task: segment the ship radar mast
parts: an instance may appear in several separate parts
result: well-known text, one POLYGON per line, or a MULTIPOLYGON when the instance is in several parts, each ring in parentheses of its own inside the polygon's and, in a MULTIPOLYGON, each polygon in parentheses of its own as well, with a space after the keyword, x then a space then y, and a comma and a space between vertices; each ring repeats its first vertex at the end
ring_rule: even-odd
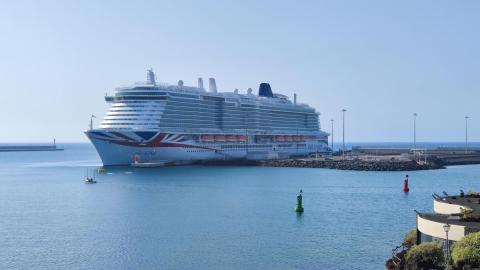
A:
POLYGON ((152 85, 156 85, 155 77, 155 73, 154 73, 152 68, 151 68, 147 70, 147 83, 152 85))

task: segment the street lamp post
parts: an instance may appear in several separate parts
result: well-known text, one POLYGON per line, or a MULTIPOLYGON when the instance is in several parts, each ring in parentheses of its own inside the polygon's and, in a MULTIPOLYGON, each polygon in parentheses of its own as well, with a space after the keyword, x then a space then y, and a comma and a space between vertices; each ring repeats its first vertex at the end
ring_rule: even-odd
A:
POLYGON ((416 159, 416 147, 417 149, 416 142, 416 123, 417 113, 413 113, 413 148, 414 146, 413 150, 413 154, 415 161, 416 159))
POLYGON ((343 125, 342 130, 342 157, 344 161, 345 159, 345 115, 346 109, 342 109, 342 127, 343 125))
POLYGON ((416 123, 417 113, 413 113, 414 127, 413 141, 414 143, 414 149, 416 149, 416 123))
POLYGON ((90 120, 90 130, 94 129, 93 128, 93 118, 97 118, 96 117, 95 115, 91 115, 90 120))
POLYGON ((468 143, 468 122, 469 116, 465 116, 465 153, 467 153, 468 143))
POLYGON ((446 255, 446 269, 448 268, 449 260, 449 252, 450 254, 449 243, 448 234, 451 226, 449 224, 445 224, 444 226, 443 224, 443 228, 446 234, 446 239, 445 243, 446 255))
POLYGON ((333 146, 334 138, 334 128, 333 130, 334 126, 334 121, 333 119, 329 120, 331 121, 331 142, 332 154, 334 151, 334 144, 333 146))

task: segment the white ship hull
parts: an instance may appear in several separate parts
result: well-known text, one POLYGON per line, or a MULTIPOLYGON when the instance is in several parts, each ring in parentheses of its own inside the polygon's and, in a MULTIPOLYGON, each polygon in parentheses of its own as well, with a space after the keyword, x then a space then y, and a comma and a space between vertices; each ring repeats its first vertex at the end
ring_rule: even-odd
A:
POLYGON ((291 156, 297 156, 306 155, 317 152, 329 152, 328 146, 322 141, 313 140, 301 142, 291 142, 277 143, 273 142, 261 143, 239 142, 207 142, 197 141, 190 139, 191 135, 164 133, 160 132, 156 133, 150 138, 146 138, 138 136, 138 132, 128 131, 111 131, 100 129, 85 132, 94 145, 104 165, 130 165, 136 162, 141 163, 153 163, 180 164, 191 163, 196 161, 215 160, 256 159, 270 159, 287 158, 291 156))

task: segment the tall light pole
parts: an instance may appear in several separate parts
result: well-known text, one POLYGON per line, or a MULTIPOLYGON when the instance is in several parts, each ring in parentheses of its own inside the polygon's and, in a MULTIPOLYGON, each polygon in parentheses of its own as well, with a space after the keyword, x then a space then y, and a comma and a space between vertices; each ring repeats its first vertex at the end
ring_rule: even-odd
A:
POLYGON ((467 153, 468 143, 468 122, 469 116, 465 116, 465 153, 467 153))
POLYGON ((417 113, 413 113, 414 127, 413 141, 414 143, 414 149, 416 149, 416 123, 417 113))
POLYGON ((413 113, 413 157, 415 161, 417 161, 416 152, 416 147, 417 149, 416 142, 416 123, 417 113, 413 113))
POLYGON ((94 129, 93 128, 93 118, 97 118, 96 117, 95 115, 91 115, 90 122, 90 130, 94 129))
POLYGON ((342 156, 344 161, 345 159, 345 115, 346 109, 342 109, 342 127, 343 125, 342 132, 342 145, 343 143, 342 150, 342 156))
POLYGON ((334 138, 334 128, 333 130, 334 125, 334 121, 333 119, 329 120, 331 121, 331 142, 332 154, 334 151, 334 144, 333 146, 334 138))
POLYGON ((448 234, 451 226, 447 223, 448 224, 443 225, 444 232, 446 233, 445 250, 446 248, 446 266, 448 266, 449 262, 449 252, 450 254, 449 241, 448 234))

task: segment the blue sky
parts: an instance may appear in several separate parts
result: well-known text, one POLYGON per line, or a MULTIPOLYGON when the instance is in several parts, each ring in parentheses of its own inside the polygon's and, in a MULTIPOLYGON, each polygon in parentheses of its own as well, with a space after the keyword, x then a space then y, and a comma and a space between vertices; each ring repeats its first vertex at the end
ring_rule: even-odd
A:
POLYGON ((106 92, 112 93, 115 87, 144 80, 146 68, 153 67, 159 80, 175 84, 180 78, 188 85, 195 85, 197 77, 215 77, 220 91, 231 91, 237 87, 243 93, 249 87, 257 89, 259 82, 269 82, 275 91, 291 96, 296 92, 300 101, 308 103, 320 112, 323 129, 330 130, 330 119, 335 119, 335 134, 341 134, 341 108, 347 108, 346 141, 412 141, 412 112, 418 112, 418 141, 464 141, 464 115, 470 115, 470 140, 480 141, 480 112, 478 108, 480 97, 480 37, 478 28, 480 24, 480 1, 190 1, 101 1, 0 1, 0 120, 3 127, 0 142, 50 141, 54 137, 63 142, 87 141, 82 132, 87 127, 91 113, 102 117, 108 108, 103 99, 106 92))

